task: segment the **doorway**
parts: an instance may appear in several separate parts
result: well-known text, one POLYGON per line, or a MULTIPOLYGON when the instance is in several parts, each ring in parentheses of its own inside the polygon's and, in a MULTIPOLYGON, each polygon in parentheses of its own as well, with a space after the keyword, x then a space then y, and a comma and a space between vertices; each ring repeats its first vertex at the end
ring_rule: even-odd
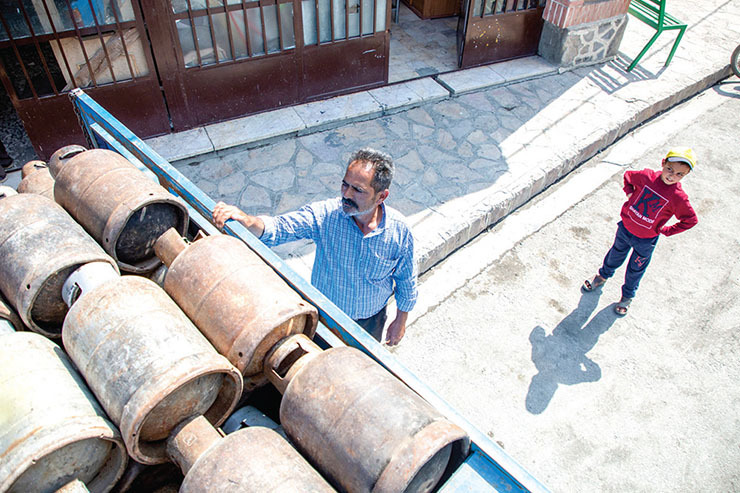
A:
POLYGON ((537 54, 540 35, 544 21, 542 15, 546 0, 461 0, 460 5, 461 14, 444 17, 422 18, 425 10, 416 7, 424 4, 418 0, 399 0, 399 20, 390 24, 390 46, 388 83, 392 83, 441 74, 457 70, 537 54))
POLYGON ((400 2, 399 18, 397 22, 392 22, 390 26, 391 30, 388 83, 394 83, 458 70, 456 39, 458 16, 432 19, 422 19, 409 9, 405 3, 400 2))

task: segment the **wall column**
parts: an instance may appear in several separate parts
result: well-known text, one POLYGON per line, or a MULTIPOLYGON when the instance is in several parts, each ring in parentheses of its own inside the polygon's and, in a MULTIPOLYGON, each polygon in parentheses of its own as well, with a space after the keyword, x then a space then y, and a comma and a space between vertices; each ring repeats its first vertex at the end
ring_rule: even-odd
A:
POLYGON ((543 15, 545 21, 539 45, 539 53, 543 58, 562 67, 571 67, 608 60, 616 56, 620 44, 626 27, 629 0, 548 0, 543 15))

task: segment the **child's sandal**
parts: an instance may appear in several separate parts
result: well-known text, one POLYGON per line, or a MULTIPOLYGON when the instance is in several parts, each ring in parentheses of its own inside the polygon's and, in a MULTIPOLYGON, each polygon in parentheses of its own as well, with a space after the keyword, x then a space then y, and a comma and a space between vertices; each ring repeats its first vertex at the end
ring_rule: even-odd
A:
POLYGON ((624 317, 628 311, 633 298, 627 298, 623 296, 620 300, 616 305, 614 309, 616 314, 621 317, 624 317))
POLYGON ((598 274, 597 274, 592 281, 585 280, 581 288, 586 292, 591 292, 602 286, 608 280, 598 274))

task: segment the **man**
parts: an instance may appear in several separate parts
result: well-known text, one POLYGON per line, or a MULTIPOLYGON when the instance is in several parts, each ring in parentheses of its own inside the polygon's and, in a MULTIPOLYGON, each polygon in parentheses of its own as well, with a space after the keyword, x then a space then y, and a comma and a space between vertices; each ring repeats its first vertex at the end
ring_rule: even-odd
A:
POLYGON ((408 313, 413 307, 417 299, 416 276, 412 234, 402 215, 383 203, 388 196, 394 168, 390 155, 365 147, 351 155, 341 186, 341 197, 308 204, 297 211, 274 217, 248 215, 236 207, 219 202, 214 209, 213 220, 220 229, 228 219, 237 220, 269 247, 300 239, 312 239, 316 245, 316 254, 311 277, 312 284, 380 342, 386 319, 386 304, 394 292, 397 308, 396 317, 388 327, 385 343, 396 346, 404 335, 408 313))

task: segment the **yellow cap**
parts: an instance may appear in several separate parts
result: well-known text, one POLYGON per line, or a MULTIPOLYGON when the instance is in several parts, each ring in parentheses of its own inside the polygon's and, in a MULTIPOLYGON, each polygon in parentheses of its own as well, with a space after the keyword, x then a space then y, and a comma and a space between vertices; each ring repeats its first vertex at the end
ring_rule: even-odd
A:
POLYGON ((684 163, 690 166, 691 170, 693 170, 695 166, 696 162, 696 157, 693 150, 688 147, 681 147, 677 148, 674 148, 669 151, 666 156, 666 160, 670 162, 679 162, 684 163))

